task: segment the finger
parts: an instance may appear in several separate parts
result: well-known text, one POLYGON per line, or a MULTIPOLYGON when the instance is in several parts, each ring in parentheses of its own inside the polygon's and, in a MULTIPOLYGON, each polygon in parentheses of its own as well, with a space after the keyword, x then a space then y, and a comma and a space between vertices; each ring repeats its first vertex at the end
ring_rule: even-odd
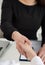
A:
POLYGON ((44 55, 41 57, 42 61, 45 59, 45 55, 44 55))
POLYGON ((22 48, 21 45, 21 44, 20 42, 17 46, 17 48, 19 52, 20 53, 25 56, 26 56, 26 54, 22 48))
POLYGON ((45 57, 44 55, 42 61, 45 62, 45 57))
POLYGON ((21 53, 22 53, 20 48, 17 44, 16 47, 20 54, 21 53))
POLYGON ((25 52, 26 47, 25 49, 25 44, 21 43, 23 44, 19 43, 20 48, 22 48, 25 52))
POLYGON ((41 47, 37 53, 38 56, 41 51, 41 47))
POLYGON ((45 58, 43 61, 45 65, 45 58))
POLYGON ((38 56, 41 58, 42 58, 43 54, 43 52, 39 52, 38 56))
POLYGON ((20 47, 20 46, 17 45, 16 49, 17 48, 19 52, 20 53, 23 55, 25 55, 24 52, 20 47))
POLYGON ((45 58, 43 61, 44 65, 45 63, 45 58))
POLYGON ((27 50, 31 48, 26 42, 25 44, 25 48, 26 46, 27 50))
POLYGON ((16 46, 16 47, 21 54, 22 52, 22 51, 18 43, 16 46))
POLYGON ((27 43, 23 44, 19 43, 21 48, 23 49, 23 51, 27 53, 29 49, 29 45, 27 43))

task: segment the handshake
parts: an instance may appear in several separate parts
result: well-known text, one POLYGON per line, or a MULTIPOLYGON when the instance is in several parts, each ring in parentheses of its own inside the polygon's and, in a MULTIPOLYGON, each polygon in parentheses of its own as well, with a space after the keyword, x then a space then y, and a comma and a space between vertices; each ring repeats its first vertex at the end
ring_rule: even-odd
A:
POLYGON ((33 49, 35 48, 31 47, 30 46, 30 45, 26 43, 25 44, 21 44, 20 42, 21 50, 20 52, 19 48, 17 48, 19 52, 20 53, 25 56, 28 60, 32 60, 33 58, 33 57, 37 56, 35 51, 33 49))
POLYGON ((29 59, 27 60, 32 60, 34 58, 32 57, 39 56, 42 60, 44 64, 45 62, 45 44, 42 46, 38 52, 37 54, 32 48, 32 42, 25 36, 16 31, 15 30, 12 34, 12 39, 16 41, 16 48, 18 49, 19 53, 21 53, 23 55, 27 58, 29 59))

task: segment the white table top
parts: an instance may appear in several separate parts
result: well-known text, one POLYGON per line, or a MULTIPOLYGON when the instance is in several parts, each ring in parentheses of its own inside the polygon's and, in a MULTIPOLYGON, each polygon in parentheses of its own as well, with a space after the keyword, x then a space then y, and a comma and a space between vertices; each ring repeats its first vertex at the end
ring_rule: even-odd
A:
POLYGON ((20 65, 30 65, 30 62, 23 61, 19 61, 19 57, 20 55, 16 48, 16 43, 12 42, 11 43, 10 41, 11 45, 2 56, 1 59, 2 60, 15 60, 16 62, 20 62, 20 65))

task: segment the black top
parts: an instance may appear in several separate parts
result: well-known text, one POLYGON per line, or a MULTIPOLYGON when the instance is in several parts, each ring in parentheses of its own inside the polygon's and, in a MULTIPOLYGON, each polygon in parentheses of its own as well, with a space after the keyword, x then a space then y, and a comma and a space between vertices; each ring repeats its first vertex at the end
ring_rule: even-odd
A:
POLYGON ((11 39, 11 35, 13 31, 18 31, 22 34, 26 36, 30 39, 35 39, 33 40, 38 39, 36 37, 36 33, 40 26, 42 27, 42 40, 44 44, 45 42, 45 7, 43 7, 37 4, 33 6, 31 6, 25 5, 20 2, 17 0, 4 0, 2 6, 2 15, 1 26, 3 33, 4 31, 4 35, 7 39, 11 39))

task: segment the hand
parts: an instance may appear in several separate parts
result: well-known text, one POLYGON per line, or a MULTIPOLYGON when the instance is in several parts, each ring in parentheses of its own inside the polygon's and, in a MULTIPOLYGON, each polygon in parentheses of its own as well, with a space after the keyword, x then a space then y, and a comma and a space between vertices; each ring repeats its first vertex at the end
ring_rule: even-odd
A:
POLYGON ((33 51, 32 47, 30 47, 26 42, 25 44, 21 44, 20 43, 21 47, 25 53, 25 57, 29 59, 27 60, 32 60, 33 58, 33 57, 37 56, 35 52, 33 51))
POLYGON ((45 43, 42 48, 39 50, 38 55, 42 60, 45 65, 45 43))
POLYGON ((21 54, 25 55, 24 51, 22 50, 24 49, 22 49, 20 44, 25 44, 26 41, 28 45, 29 44, 30 47, 31 45, 31 44, 30 40, 23 35, 16 31, 14 33, 13 31, 12 38, 12 39, 16 41, 16 47, 21 54))

